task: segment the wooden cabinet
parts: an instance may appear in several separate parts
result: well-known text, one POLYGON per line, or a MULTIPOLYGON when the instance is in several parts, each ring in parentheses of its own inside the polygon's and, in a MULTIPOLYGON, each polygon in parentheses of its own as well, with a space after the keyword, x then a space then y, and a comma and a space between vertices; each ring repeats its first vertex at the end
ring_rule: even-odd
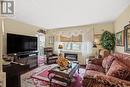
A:
POLYGON ((23 65, 12 63, 11 64, 5 65, 3 65, 3 71, 6 72, 6 87, 21 87, 21 81, 20 76, 21 74, 29 69, 29 66, 27 65, 23 65))
POLYGON ((15 62, 21 63, 27 65, 29 65, 30 69, 38 66, 38 52, 27 52, 25 53, 19 53, 16 55, 15 56, 15 62))
POLYGON ((4 72, 0 72, 0 87, 6 87, 6 73, 4 72))

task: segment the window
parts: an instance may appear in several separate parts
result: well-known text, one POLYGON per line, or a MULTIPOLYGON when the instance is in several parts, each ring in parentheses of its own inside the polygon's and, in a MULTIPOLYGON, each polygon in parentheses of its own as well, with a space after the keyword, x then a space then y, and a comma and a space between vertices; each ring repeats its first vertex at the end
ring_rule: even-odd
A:
POLYGON ((81 42, 73 42, 72 45, 72 50, 80 50, 81 48, 81 42))
POLYGON ((43 56, 44 54, 44 49, 43 49, 45 45, 45 38, 44 34, 38 34, 38 46, 39 56, 43 56))
POLYGON ((66 50, 73 50, 80 51, 81 49, 81 42, 62 42, 63 46, 63 49, 66 50))

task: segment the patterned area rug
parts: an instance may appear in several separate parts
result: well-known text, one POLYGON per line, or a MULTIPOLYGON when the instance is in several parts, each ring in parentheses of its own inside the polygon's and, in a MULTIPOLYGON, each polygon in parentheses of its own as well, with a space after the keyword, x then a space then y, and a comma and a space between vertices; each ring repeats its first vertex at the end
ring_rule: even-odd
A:
MULTIPOLYGON (((52 69, 54 67, 58 65, 56 64, 52 64, 50 65, 43 65, 33 70, 22 75, 21 76, 21 87, 49 87, 49 80, 47 76, 48 74, 48 70, 52 69)), ((81 68, 79 70, 80 74, 77 73, 77 71, 74 75, 74 78, 73 78, 70 86, 67 86, 70 87, 82 87, 82 79, 84 75, 85 71, 85 69, 81 68)), ((52 80, 53 85, 51 86, 53 87, 68 87, 66 86, 66 83, 55 80, 52 80)))

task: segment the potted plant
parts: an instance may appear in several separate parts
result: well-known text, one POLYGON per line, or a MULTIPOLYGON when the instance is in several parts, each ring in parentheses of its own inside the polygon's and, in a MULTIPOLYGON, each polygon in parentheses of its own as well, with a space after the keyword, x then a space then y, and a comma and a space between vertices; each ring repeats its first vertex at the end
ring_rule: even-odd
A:
POLYGON ((100 40, 101 44, 101 46, 105 49, 109 50, 110 52, 113 51, 114 51, 115 45, 115 35, 114 34, 109 32, 110 31, 104 31, 102 35, 100 40))

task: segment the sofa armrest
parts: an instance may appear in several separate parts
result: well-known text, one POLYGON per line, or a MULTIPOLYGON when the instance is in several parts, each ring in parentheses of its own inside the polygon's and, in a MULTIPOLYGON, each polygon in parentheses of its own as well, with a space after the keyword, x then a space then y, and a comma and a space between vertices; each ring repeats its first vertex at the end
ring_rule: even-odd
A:
POLYGON ((104 72, 104 71, 103 67, 98 65, 92 64, 86 64, 86 70, 91 70, 101 72, 105 73, 104 72))
POLYGON ((104 83, 102 84, 107 84, 121 87, 126 87, 130 86, 130 82, 125 80, 120 79, 115 77, 104 75, 100 74, 100 75, 97 74, 93 77, 100 82, 104 83))
POLYGON ((90 58, 89 63, 92 64, 103 66, 102 65, 103 58, 98 58, 100 59, 94 58, 92 59, 91 60, 90 58))

